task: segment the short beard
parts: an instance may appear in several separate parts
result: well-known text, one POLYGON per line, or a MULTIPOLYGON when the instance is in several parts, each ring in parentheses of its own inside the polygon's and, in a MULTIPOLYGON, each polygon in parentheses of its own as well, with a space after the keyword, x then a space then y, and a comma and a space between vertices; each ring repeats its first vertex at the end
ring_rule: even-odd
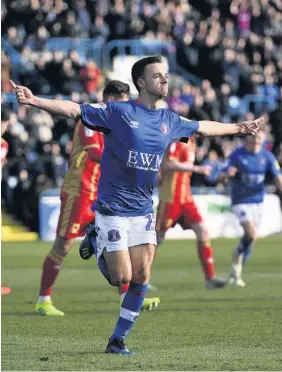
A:
POLYGON ((148 90, 148 93, 152 96, 156 97, 158 100, 162 99, 167 96, 168 93, 164 94, 163 94, 159 92, 155 93, 156 92, 152 92, 148 90))

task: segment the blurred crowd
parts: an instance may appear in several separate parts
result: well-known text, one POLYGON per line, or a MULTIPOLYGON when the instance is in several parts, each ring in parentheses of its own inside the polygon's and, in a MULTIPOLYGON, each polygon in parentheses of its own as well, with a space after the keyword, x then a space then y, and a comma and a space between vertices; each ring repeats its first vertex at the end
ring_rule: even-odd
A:
MULTIPOLYGON (((176 47, 178 64, 201 80, 201 84, 196 86, 189 82, 177 84, 177 79, 173 80, 167 103, 168 107, 184 116, 198 120, 242 121, 266 112, 268 137, 266 146, 274 152, 282 165, 282 125, 281 121, 282 107, 281 99, 282 93, 282 5, 281 0, 130 0, 2 0, 2 36, 4 41, 18 52, 20 63, 14 66, 8 48, 1 50, 1 61, 2 103, 10 124, 4 137, 9 143, 9 153, 3 172, 3 194, 7 209, 23 220, 33 229, 37 229, 38 194, 48 187, 61 187, 72 145, 71 141, 74 124, 72 120, 58 118, 29 107, 18 107, 16 112, 11 105, 5 103, 5 94, 13 91, 8 81, 12 77, 17 83, 28 86, 35 94, 52 95, 59 98, 65 96, 76 102, 101 101, 107 73, 88 56, 80 55, 75 48, 67 53, 62 50, 51 51, 45 48, 47 40, 53 37, 92 38, 99 40, 102 44, 114 39, 137 39, 171 41, 176 47), (246 110, 239 110, 238 101, 247 94, 257 94, 267 99, 267 104, 249 105, 246 110)), ((221 163, 242 140, 238 138, 211 139, 199 138, 196 163, 210 162, 216 166, 221 163)), ((211 178, 208 182, 198 177, 193 177, 193 185, 215 185, 211 178)))

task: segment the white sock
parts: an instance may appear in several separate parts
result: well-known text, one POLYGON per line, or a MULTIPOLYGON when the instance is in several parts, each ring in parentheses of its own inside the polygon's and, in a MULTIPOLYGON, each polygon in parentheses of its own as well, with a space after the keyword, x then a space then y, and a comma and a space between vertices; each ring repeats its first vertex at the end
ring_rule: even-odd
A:
POLYGON ((40 303, 44 302, 51 301, 51 296, 39 296, 38 302, 40 303))

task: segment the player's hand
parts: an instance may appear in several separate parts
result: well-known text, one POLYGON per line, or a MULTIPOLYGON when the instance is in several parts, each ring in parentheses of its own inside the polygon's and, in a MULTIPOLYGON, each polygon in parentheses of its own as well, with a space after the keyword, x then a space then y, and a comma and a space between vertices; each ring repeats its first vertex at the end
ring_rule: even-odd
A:
POLYGON ((210 175, 212 171, 212 167, 208 165, 203 165, 205 166, 199 166, 198 170, 199 168, 199 171, 197 171, 207 177, 210 176, 210 175))
POLYGON ((27 88, 23 86, 16 85, 11 79, 10 82, 16 94, 17 101, 21 104, 30 104, 33 102, 34 96, 31 91, 27 88))
POLYGON ((240 124, 238 124, 240 134, 249 135, 254 135, 258 133, 260 129, 264 122, 264 117, 260 117, 260 118, 250 121, 246 121, 240 124))
POLYGON ((234 177, 238 171, 238 169, 236 167, 232 166, 228 168, 227 173, 229 177, 234 177))

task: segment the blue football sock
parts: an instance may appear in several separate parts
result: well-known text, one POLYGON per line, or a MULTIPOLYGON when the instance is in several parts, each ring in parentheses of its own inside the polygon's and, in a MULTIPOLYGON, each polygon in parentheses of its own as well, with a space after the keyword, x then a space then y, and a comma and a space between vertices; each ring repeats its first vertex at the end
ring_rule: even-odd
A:
POLYGON ((111 339, 119 338, 124 340, 126 338, 139 315, 142 306, 144 301, 146 290, 147 292, 147 285, 138 284, 130 281, 130 283, 128 291, 125 296, 120 309, 120 315, 112 336, 111 335, 111 339))

